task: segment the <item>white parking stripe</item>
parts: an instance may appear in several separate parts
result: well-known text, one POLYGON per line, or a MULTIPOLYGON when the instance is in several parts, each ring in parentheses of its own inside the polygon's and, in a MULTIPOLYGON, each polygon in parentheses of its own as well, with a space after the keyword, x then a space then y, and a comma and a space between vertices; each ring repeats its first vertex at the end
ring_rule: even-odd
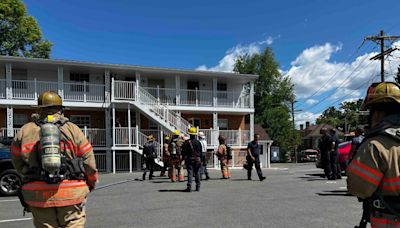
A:
POLYGON ((10 202, 19 201, 19 199, 10 199, 8 200, 0 200, 0 204, 2 202, 10 202))
POLYGON ((0 220, 0 223, 14 222, 21 221, 31 220, 33 218, 22 218, 20 219, 12 219, 4 220, 0 220))

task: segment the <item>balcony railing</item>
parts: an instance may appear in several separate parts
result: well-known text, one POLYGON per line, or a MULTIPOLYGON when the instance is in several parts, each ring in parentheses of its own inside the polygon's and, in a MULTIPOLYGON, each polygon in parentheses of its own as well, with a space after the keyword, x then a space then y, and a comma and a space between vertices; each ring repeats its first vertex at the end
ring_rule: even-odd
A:
MULTIPOLYGON (((91 143, 93 147, 105 147, 106 145, 106 129, 92 128, 83 128, 80 130, 82 130, 84 134, 88 139, 90 143, 91 143)), ((0 138, 7 138, 7 128, 0 128, 0 138)), ((14 137, 17 134, 20 129, 21 128, 13 128, 14 133, 14 137)))
MULTIPOLYGON (((84 82, 80 83, 63 83, 64 100, 68 101, 91 102, 104 102, 105 92, 105 85, 99 84, 94 84, 84 82)), ((21 80, 12 80, 12 99, 32 100, 36 100, 38 98, 39 94, 45 91, 58 91, 58 82, 53 81, 21 80)), ((6 89, 6 84, 5 80, 0 80, 0 98, 6 98, 5 93, 6 89)))
POLYGON ((218 139, 219 135, 220 135, 224 136, 226 140, 226 144, 230 145, 231 146, 240 146, 238 147, 246 146, 247 144, 250 140, 250 131, 248 130, 224 130, 204 129, 200 129, 199 132, 201 131, 204 132, 208 146, 210 147, 214 147, 219 145, 218 139))
MULTIPOLYGON (((191 106, 210 107, 214 107, 214 96, 212 90, 196 90, 180 89, 178 93, 179 93, 180 101, 179 105, 184 106, 191 106)), ((249 108, 250 106, 250 97, 248 92, 242 91, 237 92, 233 91, 217 91, 215 100, 217 108, 218 107, 249 108)), ((151 87, 142 87, 147 91, 159 101, 160 103, 173 106, 177 105, 176 96, 176 89, 169 88, 151 87)))

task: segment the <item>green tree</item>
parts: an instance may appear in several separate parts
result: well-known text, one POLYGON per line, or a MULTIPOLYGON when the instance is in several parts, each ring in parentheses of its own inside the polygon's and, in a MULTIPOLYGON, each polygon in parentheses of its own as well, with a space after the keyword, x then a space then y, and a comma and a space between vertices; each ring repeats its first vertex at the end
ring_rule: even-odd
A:
POLYGON ((247 74, 256 74, 260 76, 255 82, 255 93, 254 97, 255 115, 255 122, 260 123, 266 130, 277 146, 279 146, 281 151, 285 153, 293 150, 295 146, 300 144, 300 137, 294 133, 291 121, 291 103, 296 99, 293 90, 293 85, 288 77, 282 76, 279 70, 279 66, 274 56, 272 49, 268 47, 260 54, 241 56, 236 62, 234 70, 235 72, 247 74))
POLYGON ((334 127, 341 128, 341 129, 351 131, 355 129, 357 125, 362 125, 367 124, 367 120, 364 116, 360 116, 358 113, 359 109, 363 103, 363 99, 359 99, 355 101, 343 102, 339 106, 339 110, 332 106, 326 109, 316 121, 317 124, 324 124, 322 123, 328 124, 334 127))
POLYGON ((332 106, 330 107, 329 107, 325 110, 323 112, 320 117, 317 118, 316 123, 317 124, 328 124, 334 127, 340 126, 342 123, 342 113, 334 107, 332 106))
POLYGON ((50 58, 52 43, 43 39, 41 31, 35 19, 31 16, 27 15, 27 10, 24 4, 19 0, 0 0, 0 55, 13 56, 19 56, 41 58, 50 58))

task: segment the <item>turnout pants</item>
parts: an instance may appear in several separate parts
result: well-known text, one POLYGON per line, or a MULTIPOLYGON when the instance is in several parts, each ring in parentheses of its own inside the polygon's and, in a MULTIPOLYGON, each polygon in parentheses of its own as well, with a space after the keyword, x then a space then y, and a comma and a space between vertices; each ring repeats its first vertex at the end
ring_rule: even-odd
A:
POLYGON ((177 173, 176 173, 178 170, 178 180, 181 182, 185 181, 184 180, 184 171, 183 166, 181 161, 173 161, 175 162, 170 162, 170 165, 168 171, 169 176, 172 182, 175 182, 177 179, 177 173))
POLYGON ((228 165, 228 160, 226 159, 221 159, 220 161, 220 165, 223 178, 226 179, 227 179, 231 177, 231 175, 228 165))
POLYGON ((34 207, 30 207, 33 217, 33 223, 36 228, 56 228, 60 227, 73 228, 83 228, 85 224, 86 218, 84 207, 84 203, 80 204, 71 206, 62 207, 40 208, 34 207))

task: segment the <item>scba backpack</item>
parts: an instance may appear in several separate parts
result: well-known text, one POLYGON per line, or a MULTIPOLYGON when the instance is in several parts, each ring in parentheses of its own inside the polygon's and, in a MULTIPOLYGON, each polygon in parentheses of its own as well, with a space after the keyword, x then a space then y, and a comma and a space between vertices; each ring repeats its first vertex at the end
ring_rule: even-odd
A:
POLYGON ((225 144, 226 148, 227 160, 232 160, 233 157, 232 152, 232 148, 230 146, 226 145, 225 144))

